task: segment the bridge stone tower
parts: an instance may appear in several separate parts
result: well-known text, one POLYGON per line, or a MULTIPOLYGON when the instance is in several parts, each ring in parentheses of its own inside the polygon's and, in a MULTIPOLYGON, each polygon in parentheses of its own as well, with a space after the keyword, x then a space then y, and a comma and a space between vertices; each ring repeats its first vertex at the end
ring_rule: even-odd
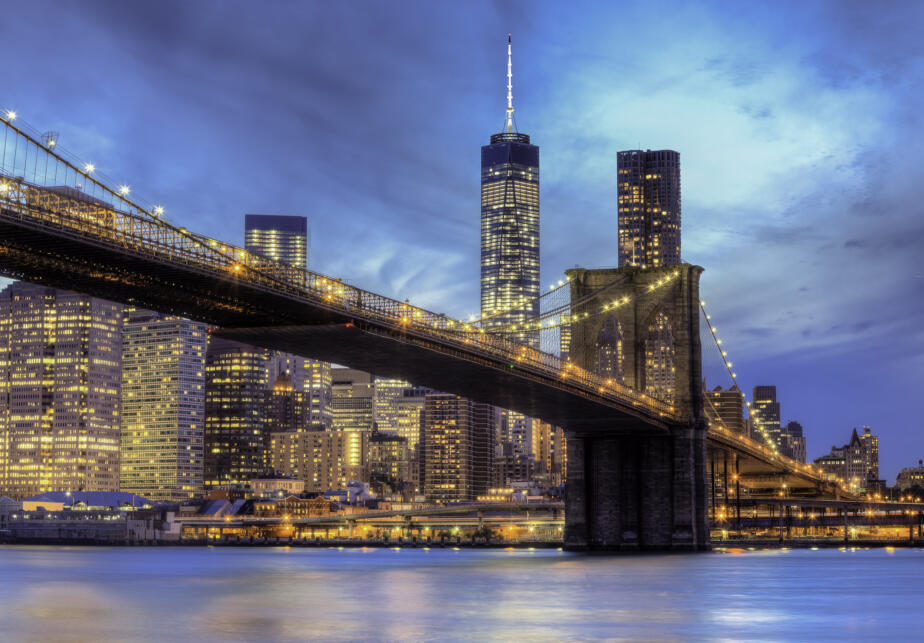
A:
POLYGON ((605 371, 632 388, 663 399, 667 397, 678 413, 659 434, 641 420, 614 420, 613 429, 566 430, 568 458, 565 543, 566 549, 629 550, 661 549, 696 550, 708 548, 706 472, 706 423, 703 404, 699 326, 699 278, 703 268, 684 263, 661 268, 575 269, 567 271, 571 282, 572 317, 570 359, 589 371, 605 371), (616 301, 624 302, 601 315, 599 309, 616 301))

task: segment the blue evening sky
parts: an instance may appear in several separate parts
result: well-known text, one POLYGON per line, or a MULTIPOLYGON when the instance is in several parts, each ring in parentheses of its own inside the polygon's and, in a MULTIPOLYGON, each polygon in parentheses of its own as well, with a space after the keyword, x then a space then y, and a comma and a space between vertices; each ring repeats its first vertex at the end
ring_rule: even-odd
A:
MULTIPOLYGON (((616 151, 629 148, 676 149, 682 160, 684 257, 705 267, 702 291, 744 386, 777 384, 784 422, 793 418, 805 424, 810 459, 847 440, 851 429, 868 423, 881 437, 882 473, 889 478, 924 456, 924 422, 920 408, 924 368, 924 267, 918 259, 924 234, 921 198, 924 3, 906 2, 546 3, 350 2, 35 2, 7 6, 0 21, 0 49, 5 65, 0 102, 39 129, 59 131, 63 145, 152 201, 164 203, 172 221, 241 244, 244 212, 299 214, 311 217, 311 268, 389 295, 462 317, 478 310, 479 148, 503 123, 506 32, 514 32, 514 99, 518 125, 541 149, 542 281, 558 280, 566 267, 612 266, 616 261, 616 151)), ((727 384, 708 352, 708 384, 727 384)))

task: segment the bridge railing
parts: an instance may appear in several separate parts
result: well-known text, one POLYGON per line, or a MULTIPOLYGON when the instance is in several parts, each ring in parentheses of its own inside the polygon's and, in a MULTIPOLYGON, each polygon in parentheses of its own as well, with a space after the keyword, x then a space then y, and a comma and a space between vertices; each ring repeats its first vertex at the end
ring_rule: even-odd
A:
POLYGON ((566 360, 500 336, 489 334, 474 325, 351 286, 337 279, 267 259, 238 247, 175 227, 144 214, 124 212, 101 200, 85 196, 70 188, 47 187, 31 184, 21 179, 0 175, 0 200, 5 216, 16 216, 96 240, 103 240, 130 251, 248 281, 253 284, 312 300, 340 313, 375 320, 399 330, 410 331, 457 346, 460 350, 470 352, 474 349, 495 362, 499 360, 513 368, 524 367, 542 375, 554 377, 564 385, 576 386, 594 395, 634 405, 666 417, 676 415, 673 405, 631 388, 618 381, 600 377, 566 360))
POLYGON ((764 444, 756 441, 747 436, 732 430, 722 424, 714 418, 710 418, 709 430, 713 435, 733 444, 743 451, 758 454, 768 462, 775 462, 783 469, 815 479, 821 482, 830 482, 824 474, 811 465, 803 463, 773 451, 764 444))

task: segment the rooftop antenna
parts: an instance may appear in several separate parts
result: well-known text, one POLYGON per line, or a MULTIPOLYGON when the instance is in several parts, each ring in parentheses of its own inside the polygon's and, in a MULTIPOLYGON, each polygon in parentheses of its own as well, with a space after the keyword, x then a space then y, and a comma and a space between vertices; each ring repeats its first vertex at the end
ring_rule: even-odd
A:
POLYGON ((509 133, 513 132, 515 128, 514 121, 514 110, 512 100, 512 38, 510 33, 508 33, 508 43, 507 52, 508 56, 507 67, 507 104, 505 122, 505 131, 509 133))

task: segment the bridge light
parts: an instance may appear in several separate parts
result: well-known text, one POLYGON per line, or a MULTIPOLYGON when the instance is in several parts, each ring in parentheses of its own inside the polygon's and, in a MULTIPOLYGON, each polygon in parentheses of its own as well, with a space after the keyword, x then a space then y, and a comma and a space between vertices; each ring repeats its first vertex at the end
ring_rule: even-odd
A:
POLYGON ((6 113, 6 117, 8 121, 12 121, 16 119, 17 115, 15 111, 9 109, 6 113))
MULTIPOLYGON (((158 205, 153 208, 153 213, 157 216, 162 216, 164 213, 164 209, 163 207, 158 205)), ((213 246, 217 245, 217 242, 213 241, 212 241, 211 245, 213 246)))
POLYGON ((85 172, 88 174, 92 173, 96 169, 94 164, 87 162, 89 163, 85 163, 83 167, 85 172))
POLYGON ((129 186, 124 184, 119 186, 118 190, 120 194, 124 195, 128 195, 131 191, 129 186))

